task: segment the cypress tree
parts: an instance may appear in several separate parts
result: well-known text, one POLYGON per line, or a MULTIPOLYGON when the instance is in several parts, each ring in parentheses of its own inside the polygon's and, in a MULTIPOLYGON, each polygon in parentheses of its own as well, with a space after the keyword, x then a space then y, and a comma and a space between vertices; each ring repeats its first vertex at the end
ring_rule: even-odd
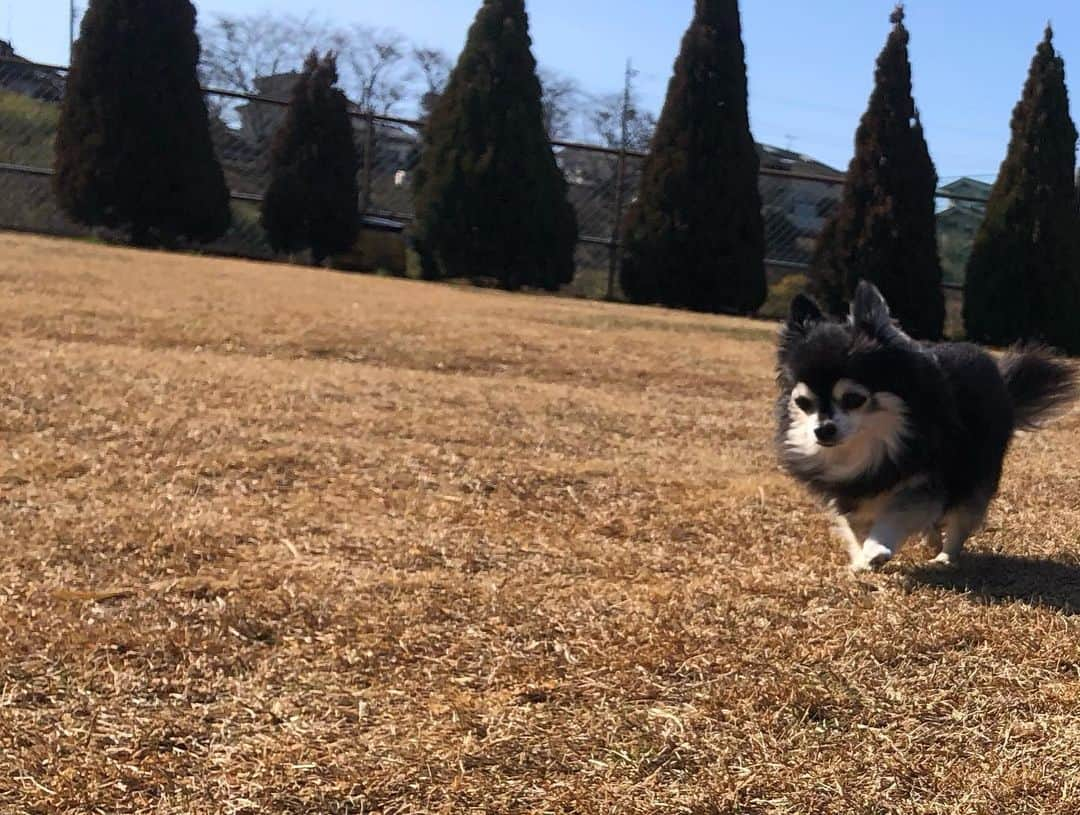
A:
POLYGON ((417 215, 412 237, 422 258, 426 277, 491 277, 508 290, 530 285, 552 290, 572 281, 577 230, 576 215, 567 198, 567 185, 557 164, 545 131, 541 88, 532 51, 524 0, 485 0, 468 34, 466 46, 430 116, 425 131, 423 155, 414 176, 417 215))
POLYGON ((310 247, 313 262, 318 266, 331 254, 349 249, 355 243, 359 225, 357 176, 359 163, 346 96, 336 85, 338 78, 335 55, 327 54, 322 60, 312 51, 293 89, 287 113, 274 138, 271 150, 271 181, 263 202, 262 223, 272 248, 278 252, 297 252, 310 247))
POLYGON ((987 216, 976 237, 966 276, 964 319, 969 339, 1003 346, 1021 339, 1037 339, 1080 353, 1080 294, 1080 258, 1077 253, 1077 203, 1074 171, 1077 131, 1069 113, 1064 63, 1053 47, 1053 33, 1049 25, 1034 57, 1021 99, 1013 111, 1011 143, 987 205, 987 216))
POLYGON ((620 282, 628 298, 635 303, 654 303, 709 312, 751 313, 763 305, 767 292, 764 259, 765 237, 758 175, 759 159, 749 125, 746 64, 737 0, 696 0, 694 17, 684 38, 644 170, 639 196, 628 211, 624 225, 625 253, 620 282))
POLYGON ((908 332, 921 339, 936 340, 942 337, 945 314, 942 271, 936 240, 935 195, 938 178, 926 144, 920 117, 912 95, 912 78, 908 52, 909 32, 905 26, 903 6, 897 6, 890 19, 893 28, 877 61, 874 89, 855 136, 855 154, 849 166, 842 201, 820 237, 811 274, 811 289, 833 313, 842 314, 860 279, 874 283, 888 300, 893 313, 908 332))
POLYGON ((200 48, 195 29, 196 12, 189 0, 91 0, 76 43, 57 133, 55 190, 61 207, 80 224, 126 230, 137 245, 169 244, 180 237, 207 242, 221 236, 230 224, 229 192, 211 141, 208 114, 197 76, 200 48))

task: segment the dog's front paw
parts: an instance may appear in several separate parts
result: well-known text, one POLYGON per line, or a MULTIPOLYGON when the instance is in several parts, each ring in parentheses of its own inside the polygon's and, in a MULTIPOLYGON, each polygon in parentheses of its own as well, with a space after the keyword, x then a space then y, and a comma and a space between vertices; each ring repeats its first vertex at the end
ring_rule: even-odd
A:
POLYGON ((958 557, 943 551, 930 561, 930 565, 944 568, 955 568, 958 564, 958 557))
POLYGON ((860 551, 852 560, 852 570, 858 572, 873 571, 881 568, 892 559, 893 553, 890 549, 874 541, 866 541, 860 551))
POLYGON ((861 553, 851 558, 850 569, 853 574, 860 574, 872 571, 873 567, 863 557, 861 553))

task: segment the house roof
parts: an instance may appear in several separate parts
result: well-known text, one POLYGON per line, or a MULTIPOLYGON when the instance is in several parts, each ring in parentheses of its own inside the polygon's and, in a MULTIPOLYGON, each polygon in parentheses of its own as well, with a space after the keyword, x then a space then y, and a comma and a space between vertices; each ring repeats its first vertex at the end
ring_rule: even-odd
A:
POLYGON ((271 75, 255 77, 253 82, 258 95, 281 100, 288 101, 297 82, 301 75, 294 71, 271 75))
POLYGON ((959 195, 988 197, 992 189, 992 185, 969 177, 963 177, 941 187, 940 191, 946 195, 951 194, 959 195))
POLYGON ((757 145, 762 169, 775 170, 794 173, 832 177, 840 181, 844 178, 844 173, 810 156, 772 145, 762 143, 757 145))
MULTIPOLYGON (((843 181, 844 173, 809 156, 764 144, 756 144, 763 169, 787 173, 820 176, 843 181)), ((581 148, 567 148, 556 151, 564 171, 578 171, 586 173, 609 170, 612 162, 612 155, 601 152, 595 152, 581 148)))
POLYGON ((977 226, 981 224, 985 217, 984 212, 967 207, 951 206, 937 213, 935 217, 939 224, 960 224, 961 222, 966 226, 977 226))

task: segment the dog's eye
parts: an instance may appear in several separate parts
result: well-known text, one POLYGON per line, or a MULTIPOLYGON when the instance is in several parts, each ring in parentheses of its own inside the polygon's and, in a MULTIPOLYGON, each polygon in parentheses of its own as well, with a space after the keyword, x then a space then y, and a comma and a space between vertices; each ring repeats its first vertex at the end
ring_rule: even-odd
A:
POLYGON ((866 395, 856 392, 848 392, 841 397, 841 407, 844 411, 849 412, 857 410, 865 405, 868 401, 866 395))
POLYGON ((794 400, 797 407, 805 413, 809 414, 813 412, 814 406, 813 400, 805 396, 799 396, 794 400))

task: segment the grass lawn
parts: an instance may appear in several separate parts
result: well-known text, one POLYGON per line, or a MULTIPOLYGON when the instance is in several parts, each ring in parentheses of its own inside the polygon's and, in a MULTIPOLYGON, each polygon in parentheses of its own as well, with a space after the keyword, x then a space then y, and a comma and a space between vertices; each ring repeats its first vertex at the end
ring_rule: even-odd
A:
POLYGON ((1001 497, 961 571, 944 576, 923 569, 924 547, 913 543, 883 574, 853 578, 821 510, 776 468, 772 449, 773 325, 570 299, 513 295, 284 266, 154 253, 0 233, 0 337, 6 362, 0 398, 0 812, 39 813, 857 813, 1075 813, 1077 804, 1080 684, 1080 414, 1014 444, 1001 497))

